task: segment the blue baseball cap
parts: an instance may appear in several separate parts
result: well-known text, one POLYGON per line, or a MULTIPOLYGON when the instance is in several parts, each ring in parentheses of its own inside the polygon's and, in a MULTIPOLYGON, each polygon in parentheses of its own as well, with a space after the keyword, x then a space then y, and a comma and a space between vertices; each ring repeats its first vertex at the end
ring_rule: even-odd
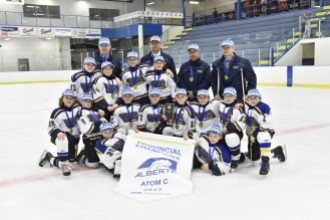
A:
POLYGON ((237 96, 237 92, 235 88, 233 87, 226 87, 224 90, 223 95, 226 95, 237 96))
POLYGON ((234 42, 229 38, 227 39, 223 41, 222 40, 221 47, 234 47, 234 42))
POLYGON ((210 129, 208 129, 207 133, 209 134, 211 133, 221 135, 223 132, 222 128, 220 124, 213 124, 210 129))
POLYGON ((87 92, 84 92, 80 97, 80 101, 93 102, 93 98, 91 94, 87 92))
POLYGON ((101 37, 98 42, 98 44, 99 46, 104 45, 111 45, 111 42, 109 38, 105 37, 101 37))
POLYGON ((176 90, 175 95, 175 96, 180 95, 187 95, 187 93, 186 89, 182 88, 180 88, 176 90))
POLYGON ((101 70, 105 67, 110 66, 108 67, 114 68, 114 66, 111 62, 107 61, 103 62, 102 62, 101 66, 101 70))
POLYGON ((154 57, 154 62, 160 60, 164 62, 165 62, 165 60, 163 56, 159 55, 158 55, 154 57))
POLYGON ((261 95, 258 89, 251 89, 248 91, 247 98, 250 97, 254 97, 261 98, 261 95))
POLYGON ((197 97, 200 96, 208 96, 209 97, 210 96, 208 90, 204 89, 200 89, 202 90, 198 90, 197 93, 197 97))
POLYGON ((105 121, 101 123, 100 128, 100 132, 109 131, 109 130, 113 130, 114 128, 113 124, 108 122, 109 121, 105 121))
POLYGON ((75 93, 72 89, 68 88, 69 89, 65 89, 62 94, 62 96, 67 97, 75 97, 75 93))
POLYGON ((150 95, 148 96, 160 96, 160 92, 158 88, 154 88, 150 89, 148 94, 150 95))
POLYGON ((137 59, 139 58, 139 56, 137 52, 135 51, 131 51, 127 53, 127 58, 133 57, 137 59))
POLYGON ((129 95, 133 96, 133 92, 131 88, 130 87, 126 87, 123 89, 122 96, 129 95))
POLYGON ((92 57, 86 57, 84 60, 84 64, 92 64, 96 65, 96 62, 94 58, 92 57))

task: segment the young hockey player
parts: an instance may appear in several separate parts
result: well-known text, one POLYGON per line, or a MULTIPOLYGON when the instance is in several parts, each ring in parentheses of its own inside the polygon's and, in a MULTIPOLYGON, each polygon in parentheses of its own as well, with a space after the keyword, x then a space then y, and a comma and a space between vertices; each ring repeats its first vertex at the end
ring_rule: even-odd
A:
MULTIPOLYGON (((174 117, 172 122, 173 136, 179 137, 183 137, 186 139, 192 135, 192 131, 194 130, 194 112, 191 106, 187 104, 187 98, 188 100, 187 91, 184 89, 177 89, 175 97, 176 101, 174 109, 174 117)), ((170 120, 166 118, 167 123, 171 122, 170 121, 170 120)))
POLYGON ((162 134, 163 129, 166 124, 162 117, 164 113, 164 105, 159 103, 160 101, 160 93, 158 88, 154 88, 149 90, 149 94, 150 104, 145 105, 141 108, 139 118, 138 130, 158 134, 162 134))
POLYGON ((148 103, 149 103, 148 95, 147 90, 147 86, 145 78, 146 73, 150 68, 150 66, 146 64, 139 64, 139 56, 137 52, 133 51, 127 53, 127 60, 129 67, 123 70, 123 71, 121 75, 123 84, 122 88, 129 87, 131 88, 133 92, 134 98, 133 102, 140 104, 142 106, 148 103))
POLYGON ((207 132, 207 136, 201 137, 197 140, 195 151, 195 154, 200 163, 202 164, 201 169, 206 172, 211 171, 213 175, 218 176, 228 174, 230 171, 231 160, 231 156, 228 148, 225 144, 222 133, 223 132, 221 126, 218 124, 213 124, 207 132))
POLYGON ((214 98, 211 102, 208 90, 202 89, 203 90, 198 90, 197 94, 197 98, 198 102, 190 102, 190 104, 194 110, 196 121, 196 131, 198 135, 202 135, 206 134, 209 129, 216 123, 219 123, 220 113, 219 108, 220 110, 220 101, 214 98))
POLYGON ((128 131, 129 130, 133 130, 137 128, 139 111, 140 109, 140 105, 136 103, 133 103, 133 92, 130 87, 127 87, 123 89, 122 96, 124 103, 125 104, 121 106, 116 109, 113 116, 113 123, 116 127, 125 129, 127 133, 128 131))
POLYGON ((257 89, 250 89, 246 97, 246 106, 247 124, 248 126, 246 132, 249 139, 248 155, 253 162, 257 164, 260 160, 261 156, 261 167, 259 173, 261 175, 267 175, 270 169, 269 161, 272 154, 282 162, 286 160, 284 152, 282 145, 277 147, 271 151, 271 141, 274 134, 274 129, 272 121, 271 112, 270 106, 261 101, 261 95, 257 89))
POLYGON ((100 137, 100 133, 99 126, 105 119, 100 117, 97 112, 98 110, 96 106, 93 106, 93 99, 90 93, 83 93, 79 100, 81 105, 81 109, 77 115, 79 129, 83 135, 84 150, 80 154, 80 162, 84 164, 89 168, 97 168, 99 164, 99 160, 94 147, 95 147, 96 142, 100 137))
POLYGON ((231 156, 231 168, 235 170, 238 166, 240 158, 241 139, 243 138, 243 131, 246 126, 246 117, 244 113, 239 109, 235 108, 236 103, 237 93, 235 88, 231 87, 224 88, 223 96, 224 98, 220 106, 220 121, 223 127, 224 133, 224 140, 229 149, 231 156))
POLYGON ((155 56, 154 59, 154 63, 153 70, 149 70, 146 74, 146 81, 148 85, 149 83, 149 89, 156 88, 158 88, 160 92, 161 99, 161 103, 163 104, 167 103, 172 102, 175 95, 176 85, 172 78, 168 75, 164 69, 165 63, 165 59, 161 56, 155 56))
POLYGON ((103 164, 105 168, 115 175, 118 175, 121 171, 114 168, 119 167, 117 163, 119 162, 121 157, 123 148, 125 143, 126 136, 120 132, 116 133, 114 133, 114 129, 115 129, 114 125, 110 123, 105 121, 100 126, 100 130, 102 137, 96 143, 96 144, 95 148, 101 164, 103 164))
POLYGON ((69 176, 71 173, 71 168, 69 162, 73 162, 75 160, 77 147, 78 145, 80 132, 79 131, 77 123, 77 114, 80 110, 80 106, 75 103, 75 96, 74 91, 70 89, 66 89, 63 93, 59 101, 59 107, 54 110, 51 114, 48 127, 48 133, 50 134, 52 143, 55 144, 57 151, 57 156, 55 157, 49 152, 46 149, 41 156, 39 162, 39 166, 43 167, 47 165, 55 166, 61 169, 64 176, 69 176))
POLYGON ((105 113, 104 117, 108 120, 110 120, 110 117, 117 106, 116 101, 119 95, 120 87, 121 87, 121 83, 120 79, 115 77, 113 73, 114 65, 110 62, 106 61, 101 64, 101 67, 102 75, 95 79, 94 86, 93 97, 94 95, 94 101, 97 106, 98 107, 104 111, 105 113))
POLYGON ((96 63, 94 58, 90 57, 88 57, 84 59, 84 63, 83 68, 82 70, 72 75, 71 80, 71 89, 76 92, 77 97, 81 97, 82 93, 87 92, 92 93, 92 92, 94 81, 100 74, 94 72, 96 63))

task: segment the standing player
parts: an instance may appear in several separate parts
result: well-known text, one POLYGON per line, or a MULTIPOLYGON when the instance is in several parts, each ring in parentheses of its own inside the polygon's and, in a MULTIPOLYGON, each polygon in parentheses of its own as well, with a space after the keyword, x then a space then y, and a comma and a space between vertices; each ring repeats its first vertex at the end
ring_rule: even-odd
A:
POLYGON ((161 56, 156 56, 154 59, 154 63, 153 70, 149 70, 146 75, 146 80, 149 85, 149 89, 156 88, 158 88, 160 92, 161 99, 161 103, 167 103, 172 102, 172 100, 175 96, 176 85, 172 78, 168 75, 166 73, 164 70, 165 61, 163 57, 161 56))
POLYGON ((95 104, 106 113, 104 117, 108 120, 110 120, 110 117, 117 106, 116 103, 117 97, 118 99, 121 83, 120 79, 116 77, 115 76, 113 72, 114 68, 114 66, 111 62, 105 61, 107 62, 103 62, 101 66, 102 76, 99 77, 95 79, 93 92, 94 100, 95 104))
POLYGON ((220 124, 215 124, 207 131, 207 137, 200 137, 197 141, 197 145, 195 149, 195 154, 199 162, 202 164, 201 169, 206 172, 211 171, 213 175, 218 176, 224 175, 229 173, 230 171, 231 157, 228 149, 223 140, 222 131, 220 124))
POLYGON ((235 170, 238 166, 240 158, 241 139, 243 138, 243 131, 246 126, 246 117, 244 113, 239 109, 235 108, 237 94, 236 89, 232 87, 228 87, 224 89, 223 97, 225 97, 220 106, 220 116, 221 114, 220 120, 224 130, 224 139, 229 149, 231 156, 231 168, 235 170))
POLYGON ((128 87, 127 87, 123 89, 122 96, 124 103, 125 104, 121 106, 116 109, 113 116, 113 123, 115 127, 121 128, 125 129, 128 134, 128 130, 133 130, 137 128, 138 123, 138 119, 140 107, 140 105, 136 103, 133 103, 133 91, 128 87))
POLYGON ((134 96, 134 102, 138 103, 142 106, 148 103, 149 102, 148 97, 147 87, 145 77, 146 73, 150 68, 151 67, 147 64, 140 64, 139 66, 139 56, 137 52, 133 51, 127 53, 127 60, 129 67, 123 70, 122 74, 121 75, 123 84, 123 88, 128 87, 132 89, 134 96))
POLYGON ((68 161, 72 162, 75 160, 77 147, 79 142, 79 136, 80 134, 77 123, 77 114, 80 109, 79 105, 75 103, 75 96, 74 91, 70 89, 66 89, 63 93, 59 101, 59 107, 54 110, 53 111, 50 117, 48 128, 48 132, 51 137, 51 142, 56 146, 57 152, 57 156, 55 157, 49 152, 45 150, 40 158, 39 162, 39 166, 42 167, 47 166, 45 165, 55 166, 61 169, 64 176, 69 176, 71 173, 71 167, 68 161))
POLYGON ((79 97, 85 92, 92 93, 92 92, 94 81, 100 74, 94 72, 96 63, 94 58, 90 57, 88 57, 84 59, 84 63, 83 68, 82 70, 72 75, 71 80, 71 89, 76 92, 77 97, 79 97))
POLYGON ((196 122, 195 124, 196 126, 196 131, 201 137, 201 135, 205 135, 207 132, 214 124, 219 123, 220 113, 219 108, 220 110, 220 101, 214 98, 211 102, 210 100, 210 96, 208 90, 202 89, 203 90, 198 90, 197 94, 197 98, 198 102, 190 102, 191 105, 194 110, 196 122))

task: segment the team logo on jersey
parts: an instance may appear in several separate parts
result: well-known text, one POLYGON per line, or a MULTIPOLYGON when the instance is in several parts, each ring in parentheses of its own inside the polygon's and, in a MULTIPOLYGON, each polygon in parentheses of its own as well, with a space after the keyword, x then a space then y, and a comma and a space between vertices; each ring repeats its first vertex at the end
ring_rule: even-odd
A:
POLYGON ((170 173, 175 173, 177 169, 177 162, 173 160, 165 158, 149 158, 138 167, 139 172, 136 174, 135 178, 140 177, 153 176, 170 173))

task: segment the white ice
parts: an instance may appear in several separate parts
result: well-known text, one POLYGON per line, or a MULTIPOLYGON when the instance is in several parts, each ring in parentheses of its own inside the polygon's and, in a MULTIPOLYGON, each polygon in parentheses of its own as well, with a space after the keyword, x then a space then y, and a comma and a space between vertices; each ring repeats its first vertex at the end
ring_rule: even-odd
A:
POLYGON ((310 219, 317 220, 330 218, 330 156, 329 137, 330 133, 329 100, 330 90, 322 89, 290 88, 260 88, 264 99, 272 108, 273 118, 277 132, 273 140, 273 146, 286 143, 289 156, 287 163, 272 162, 269 175, 262 179, 258 174, 259 167, 244 167, 227 176, 215 177, 200 171, 194 171, 192 177, 194 188, 194 194, 150 203, 141 203, 112 192, 118 181, 103 169, 90 170, 77 167, 69 178, 63 177, 60 170, 53 168, 40 168, 37 164, 38 158, 45 148, 55 150, 46 131, 48 119, 53 108, 57 107, 57 100, 61 92, 68 85, 60 83, 48 84, 12 85, 0 86, 0 220, 33 219, 37 220, 94 219, 165 219, 254 219, 277 219, 301 220, 310 219))

